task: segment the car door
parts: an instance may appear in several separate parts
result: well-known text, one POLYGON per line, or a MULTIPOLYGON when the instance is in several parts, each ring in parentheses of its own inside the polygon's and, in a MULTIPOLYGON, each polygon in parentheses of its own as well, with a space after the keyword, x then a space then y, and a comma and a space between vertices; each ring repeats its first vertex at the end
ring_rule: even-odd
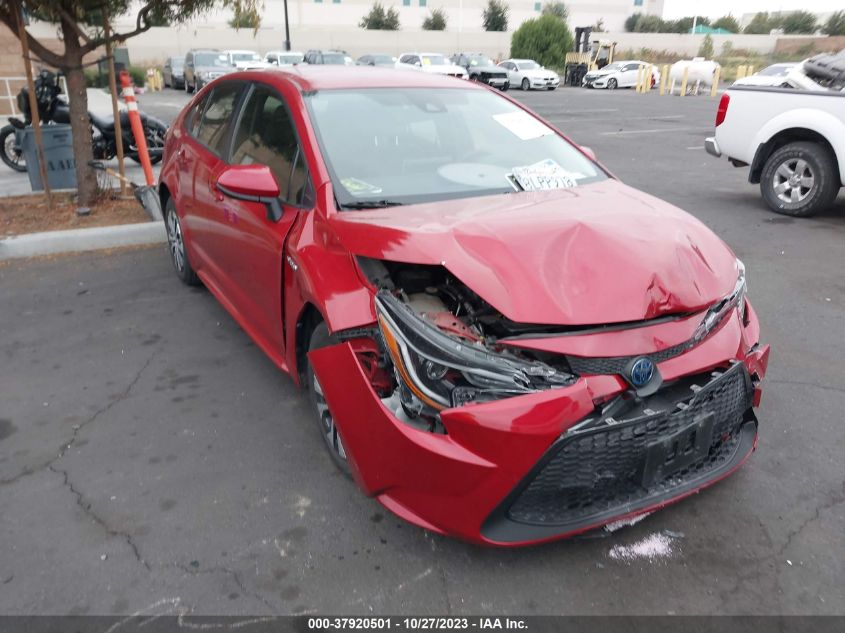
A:
POLYGON ((519 64, 515 62, 510 62, 509 81, 510 85, 515 87, 520 85, 524 75, 520 69, 519 64))
POLYGON ((223 205, 223 195, 216 187, 217 178, 226 165, 224 158, 228 152, 233 120, 241 96, 246 86, 243 81, 223 81, 216 84, 208 97, 193 143, 193 148, 196 154, 193 172, 193 210, 190 225, 195 249, 202 259, 198 272, 211 278, 206 281, 228 296, 231 292, 231 274, 224 265, 226 244, 225 234, 228 222, 223 205))
POLYGON ((233 165, 267 165, 279 186, 282 217, 275 221, 268 216, 267 207, 263 203, 227 197, 221 202, 226 223, 221 232, 224 247, 220 256, 231 282, 231 299, 239 313, 248 321, 251 335, 272 355, 283 352, 282 298, 285 238, 300 214, 314 207, 314 192, 300 141, 287 104, 282 96, 267 84, 255 83, 245 97, 235 126, 229 163, 233 165))
POLYGON ((619 87, 630 87, 636 85, 637 76, 640 65, 637 63, 629 63, 624 66, 619 73, 619 87))

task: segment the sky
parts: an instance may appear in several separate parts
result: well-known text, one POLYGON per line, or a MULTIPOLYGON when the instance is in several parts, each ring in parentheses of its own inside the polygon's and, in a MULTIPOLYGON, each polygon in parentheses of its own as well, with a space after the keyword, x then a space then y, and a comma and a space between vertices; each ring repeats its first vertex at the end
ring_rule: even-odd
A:
POLYGON ((800 9, 816 13, 842 10, 845 6, 845 1, 841 0, 709 0, 705 3, 695 0, 665 0, 663 17, 667 19, 675 19, 697 13, 717 18, 731 12, 737 19, 744 13, 751 13, 761 11, 796 10, 800 9))

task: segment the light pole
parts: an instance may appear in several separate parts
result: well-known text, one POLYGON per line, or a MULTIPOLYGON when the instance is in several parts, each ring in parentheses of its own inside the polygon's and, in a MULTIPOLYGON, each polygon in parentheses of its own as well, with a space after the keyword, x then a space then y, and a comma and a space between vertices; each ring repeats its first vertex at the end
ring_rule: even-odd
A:
POLYGON ((290 51, 291 47, 289 27, 288 12, 288 4, 287 0, 284 0, 284 9, 285 31, 285 41, 284 43, 286 51, 290 51))

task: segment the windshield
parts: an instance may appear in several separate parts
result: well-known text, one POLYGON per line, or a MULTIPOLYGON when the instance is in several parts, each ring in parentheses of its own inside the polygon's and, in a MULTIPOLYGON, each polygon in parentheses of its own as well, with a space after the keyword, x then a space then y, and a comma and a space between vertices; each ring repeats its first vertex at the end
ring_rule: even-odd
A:
POLYGON ((278 59, 279 64, 294 64, 301 63, 304 57, 303 54, 297 54, 287 53, 285 54, 279 54, 278 59))
POLYGON ((322 58, 323 64, 342 65, 346 64, 346 56, 342 54, 336 53, 325 53, 322 58))
POLYGON ((225 67, 229 65, 225 55, 214 53, 200 53, 195 55, 195 61, 194 59, 195 66, 214 66, 225 67))
POLYGON ((540 65, 533 61, 523 61, 518 63, 519 68, 523 70, 532 70, 539 69, 540 65))
POLYGON ((233 62, 254 61, 260 61, 261 57, 256 53, 246 52, 241 53, 232 53, 231 55, 233 62))
POLYGON ((421 55, 422 65, 446 65, 446 61, 443 55, 421 55))
POLYGON ((791 65, 772 65, 759 71, 759 75, 766 76, 783 76, 787 75, 792 67, 791 65))
POLYGON ((182 68, 184 65, 184 58, 171 58, 170 63, 171 67, 174 68, 182 68))
POLYGON ((572 145, 535 118, 509 101, 491 92, 464 88, 442 89, 403 88, 398 89, 328 90, 312 94, 305 99, 333 182, 336 197, 341 206, 381 206, 512 192, 521 188, 514 180, 515 172, 524 175, 531 167, 537 175, 537 164, 552 165, 574 186, 605 179, 606 175, 572 145))
POLYGON ((490 58, 482 55, 473 55, 469 56, 470 66, 494 66, 495 64, 490 58))
POLYGON ((602 70, 607 71, 613 71, 618 70, 624 65, 621 63, 612 63, 605 66, 604 66, 602 70))

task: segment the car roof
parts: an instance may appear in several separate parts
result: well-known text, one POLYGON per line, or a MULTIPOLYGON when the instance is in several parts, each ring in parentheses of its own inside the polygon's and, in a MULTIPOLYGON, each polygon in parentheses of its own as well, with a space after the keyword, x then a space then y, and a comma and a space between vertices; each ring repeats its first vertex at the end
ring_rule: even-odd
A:
POLYGON ((399 55, 411 55, 428 56, 432 56, 436 55, 438 56, 447 57, 447 55, 442 53, 433 52, 415 51, 411 51, 407 52, 404 52, 399 55))
POLYGON ((244 53, 257 54, 256 51, 247 49, 227 49, 222 52, 229 53, 244 53))
POLYGON ((294 83, 301 92, 338 89, 399 87, 400 88, 460 88, 481 90, 485 89, 475 84, 452 77, 430 73, 424 73, 412 70, 403 71, 392 68, 364 66, 299 65, 288 68, 275 68, 254 72, 242 73, 237 76, 266 82, 269 77, 278 76, 294 83))

